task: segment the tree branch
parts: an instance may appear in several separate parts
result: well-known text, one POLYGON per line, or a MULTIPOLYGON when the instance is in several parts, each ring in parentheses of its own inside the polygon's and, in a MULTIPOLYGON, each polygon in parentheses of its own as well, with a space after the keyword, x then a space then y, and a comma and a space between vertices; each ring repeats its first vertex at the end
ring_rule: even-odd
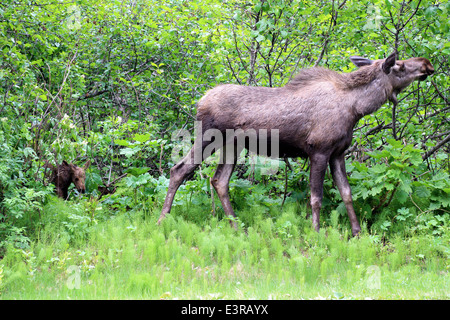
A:
POLYGON ((450 142, 450 133, 449 135, 435 146, 428 151, 426 153, 422 155, 423 160, 425 160, 431 156, 431 155, 437 151, 443 146, 447 143, 450 142))

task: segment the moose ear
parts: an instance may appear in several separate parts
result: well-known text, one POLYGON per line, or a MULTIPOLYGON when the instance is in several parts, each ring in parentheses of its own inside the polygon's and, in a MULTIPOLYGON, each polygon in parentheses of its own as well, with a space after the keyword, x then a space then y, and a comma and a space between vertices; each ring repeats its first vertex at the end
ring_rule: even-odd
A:
POLYGON ((75 167, 74 166, 71 162, 70 164, 65 160, 63 160, 62 164, 60 165, 65 167, 67 168, 71 171, 73 172, 75 167))
POLYGON ((84 166, 84 169, 87 170, 89 168, 90 164, 90 160, 87 160, 84 166))
POLYGON ((393 53, 386 58, 384 63, 382 64, 382 68, 385 73, 388 74, 390 73, 391 69, 395 64, 396 60, 396 54, 398 54, 394 51, 393 53))
POLYGON ((358 67, 361 67, 366 65, 370 65, 374 62, 372 60, 365 58, 357 56, 353 56, 349 58, 352 62, 354 64, 358 67))

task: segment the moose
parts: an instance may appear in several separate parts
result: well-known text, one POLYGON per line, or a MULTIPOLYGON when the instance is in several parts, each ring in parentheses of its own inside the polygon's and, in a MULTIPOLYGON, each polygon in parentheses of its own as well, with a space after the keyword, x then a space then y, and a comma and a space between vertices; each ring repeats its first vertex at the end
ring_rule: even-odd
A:
POLYGON ((62 163, 55 166, 46 161, 43 167, 50 169, 51 176, 50 177, 50 182, 56 186, 57 195, 67 201, 68 195, 68 189, 71 183, 75 183, 74 184, 79 193, 85 193, 85 172, 88 168, 90 164, 89 160, 86 162, 83 168, 75 165, 64 160, 62 163))
MULTIPOLYGON (((279 157, 308 157, 310 161, 310 199, 313 227, 319 232, 319 219, 323 195, 323 184, 326 170, 329 165, 332 176, 347 210, 351 226, 353 236, 358 235, 361 229, 353 207, 351 190, 347 177, 344 155, 351 143, 354 127, 359 119, 376 111, 389 100, 396 106, 398 94, 415 80, 423 81, 435 71, 429 59, 418 57, 398 61, 396 51, 384 59, 372 60, 354 55, 349 59, 359 68, 349 73, 340 73, 321 67, 315 67, 303 70, 283 87, 253 87, 231 84, 220 85, 208 91, 197 103, 197 119, 201 124, 202 133, 210 129, 220 130, 224 136, 227 130, 268 129, 267 140, 278 139, 279 157), (270 134, 276 129, 277 135, 270 134)), ((204 158, 196 161, 211 142, 197 137, 192 148, 187 155, 170 170, 170 180, 166 198, 157 224, 159 224, 170 211, 177 190, 183 181, 191 175, 204 158)), ((236 217, 229 199, 229 182, 236 163, 236 152, 231 161, 220 162, 211 182, 217 193, 226 215, 236 217)), ((222 154, 226 154, 230 145, 236 149, 236 139, 222 148, 222 154)))

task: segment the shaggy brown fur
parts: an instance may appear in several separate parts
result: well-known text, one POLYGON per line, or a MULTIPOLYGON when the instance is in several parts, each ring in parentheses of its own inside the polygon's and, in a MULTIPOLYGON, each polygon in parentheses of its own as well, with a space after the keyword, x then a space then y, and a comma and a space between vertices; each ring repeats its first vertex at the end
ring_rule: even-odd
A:
POLYGON ((85 172, 90 164, 89 159, 85 164, 84 168, 81 168, 71 163, 71 165, 64 160, 60 165, 55 166, 46 161, 44 168, 47 168, 51 170, 50 182, 55 185, 58 196, 66 200, 68 197, 68 189, 71 183, 74 183, 77 190, 81 193, 85 193, 85 172))
POLYGON ((351 73, 344 74, 331 70, 320 67, 312 68, 304 70, 292 79, 285 87, 295 90, 301 87, 304 87, 315 84, 319 82, 332 82, 340 89, 351 89, 368 84, 374 80, 378 73, 376 68, 365 66, 351 73))

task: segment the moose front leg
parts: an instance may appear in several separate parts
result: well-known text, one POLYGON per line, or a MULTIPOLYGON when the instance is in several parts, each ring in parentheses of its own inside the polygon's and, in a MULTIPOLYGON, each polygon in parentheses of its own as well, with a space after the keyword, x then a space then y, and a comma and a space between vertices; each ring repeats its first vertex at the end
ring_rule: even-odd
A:
POLYGON ((310 175, 311 202, 312 212, 312 219, 313 225, 316 231, 319 231, 320 227, 319 220, 320 222, 320 210, 322 205, 323 191, 323 186, 324 178, 328 162, 329 157, 325 155, 321 154, 317 154, 310 157, 311 162, 310 175))
POLYGON ((159 225, 165 217, 171 210, 172 204, 176 193, 178 189, 181 184, 187 177, 193 173, 195 169, 199 166, 199 163, 195 163, 195 156, 196 148, 200 148, 195 142, 193 147, 190 151, 188 155, 173 167, 171 168, 170 173, 170 178, 168 190, 164 204, 162 210, 160 217, 157 223, 159 225))
POLYGON ((345 159, 343 155, 338 156, 330 159, 330 167, 333 179, 339 190, 342 199, 346 207, 349 218, 351 225, 353 237, 354 236, 358 235, 361 230, 360 225, 356 216, 353 206, 351 190, 347 177, 345 166, 345 159))

